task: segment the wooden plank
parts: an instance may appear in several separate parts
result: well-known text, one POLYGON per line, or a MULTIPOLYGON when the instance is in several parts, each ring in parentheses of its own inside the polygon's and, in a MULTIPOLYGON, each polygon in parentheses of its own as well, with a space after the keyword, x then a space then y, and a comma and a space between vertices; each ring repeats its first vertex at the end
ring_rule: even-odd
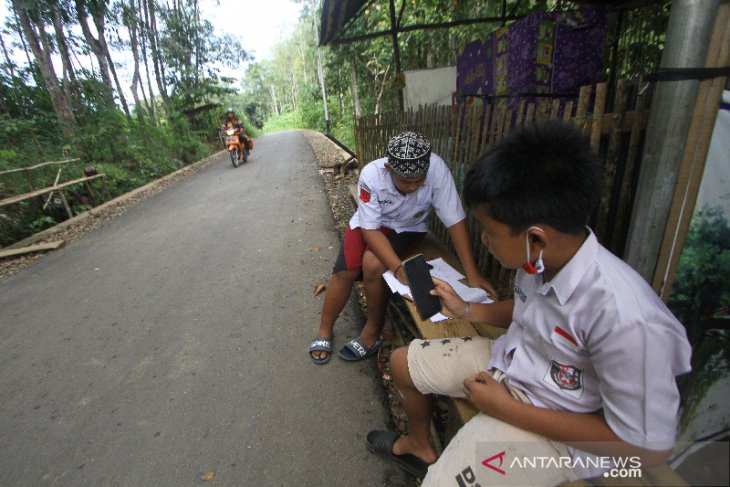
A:
POLYGON ((612 197, 616 173, 619 163, 622 134, 623 118, 626 110, 627 98, 627 86, 628 84, 626 80, 618 80, 616 87, 614 103, 614 112, 612 115, 614 122, 614 128, 610 134, 605 163, 604 187, 598 210, 598 215, 595 229, 597 234, 602 241, 610 242, 612 239, 613 225, 613 219, 609 217, 616 214, 611 208, 613 201, 612 197))
MULTIPOLYGON (((603 135, 610 133, 614 128, 614 113, 608 113, 598 117, 583 120, 576 116, 572 118, 576 126, 583 128, 586 131, 591 131, 594 125, 594 122, 600 126, 600 134, 603 135)), ((622 132, 631 132, 636 116, 636 111, 624 112, 623 122, 620 124, 622 132)), ((638 120, 641 129, 646 128, 649 113, 649 109, 639 111, 641 115, 638 120)))
POLYGON ((12 204, 55 191, 70 186, 99 178, 103 178, 105 174, 95 174, 97 175, 82 178, 62 183, 62 184, 49 187, 23 194, 14 196, 1 200, 0 201, 0 207, 12 204))
POLYGON ((591 134, 590 139, 593 150, 598 154, 600 144, 602 119, 604 114, 605 105, 607 90, 607 82, 603 82, 596 85, 596 95, 594 103, 593 118, 593 124, 591 128, 591 134))
POLYGON ((0 250, 0 258, 7 258, 30 253, 46 251, 55 250, 61 247, 65 244, 65 241, 61 240, 35 245, 13 249, 0 250))
POLYGON ((32 170, 50 165, 64 164, 80 160, 79 158, 72 158, 72 159, 53 161, 44 162, 33 166, 18 168, 2 171, 0 171, 0 175, 1 175, 32 170))
POLYGON ((563 114, 563 121, 565 122, 569 122, 572 115, 572 113, 574 102, 570 100, 566 102, 566 103, 563 114))
MULTIPOLYGON (((646 123, 646 119, 642 120, 642 117, 637 116, 633 118, 628 145, 628 151, 624 165, 624 172, 619 195, 618 207, 614 224, 616 230, 614 232, 614 241, 611 247, 619 256, 623 254, 625 242, 631 203, 633 199, 632 191, 637 158, 639 153, 642 128, 646 123)), ((646 91, 649 87, 649 84, 644 85, 643 79, 639 78, 637 86, 637 92, 635 106, 635 112, 640 114, 644 112, 644 108, 646 100, 646 91)))

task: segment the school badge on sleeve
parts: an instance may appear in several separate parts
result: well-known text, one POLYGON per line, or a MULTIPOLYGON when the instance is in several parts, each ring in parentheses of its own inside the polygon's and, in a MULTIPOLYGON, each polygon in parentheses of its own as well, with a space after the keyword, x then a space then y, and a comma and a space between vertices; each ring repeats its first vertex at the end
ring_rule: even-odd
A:
POLYGON ((371 192, 369 188, 364 184, 363 183, 360 187, 360 191, 359 196, 361 201, 365 203, 367 203, 371 201, 371 192))
POLYGON ((557 387, 567 394, 576 398, 581 398, 583 391, 583 370, 575 366, 564 363, 553 359, 550 362, 549 368, 543 378, 544 382, 557 387))

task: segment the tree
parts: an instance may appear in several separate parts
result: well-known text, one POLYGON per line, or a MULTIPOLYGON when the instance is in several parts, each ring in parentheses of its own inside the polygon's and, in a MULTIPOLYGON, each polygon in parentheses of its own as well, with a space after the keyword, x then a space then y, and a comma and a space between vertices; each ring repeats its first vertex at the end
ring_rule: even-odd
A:
POLYGON ((705 326, 712 323, 712 315, 721 308, 730 307, 730 283, 726 276, 726 270, 730 268, 730 225, 721 208, 705 207, 694 214, 683 250, 669 303, 670 307, 687 329, 689 339, 694 346, 698 345, 705 331, 705 326))
POLYGON ((52 50, 45 27, 45 22, 42 15, 48 13, 42 11, 40 2, 35 3, 18 0, 12 0, 13 9, 17 17, 24 38, 30 48, 50 96, 56 114, 61 124, 62 130, 67 137, 73 136, 77 130, 77 125, 70 101, 61 87, 51 59, 52 50))

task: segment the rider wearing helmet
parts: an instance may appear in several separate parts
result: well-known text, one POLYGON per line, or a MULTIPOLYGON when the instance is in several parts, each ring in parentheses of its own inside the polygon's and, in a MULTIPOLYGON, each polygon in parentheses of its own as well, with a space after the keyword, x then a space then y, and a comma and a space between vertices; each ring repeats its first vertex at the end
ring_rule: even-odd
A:
MULTIPOLYGON (((230 127, 234 128, 239 129, 239 138, 248 155, 250 149, 251 149, 248 136, 245 132, 243 124, 236 116, 234 112, 232 107, 229 107, 226 112, 226 117, 223 124, 223 128, 224 130, 230 127)), ((242 159, 242 155, 238 156, 242 159)))

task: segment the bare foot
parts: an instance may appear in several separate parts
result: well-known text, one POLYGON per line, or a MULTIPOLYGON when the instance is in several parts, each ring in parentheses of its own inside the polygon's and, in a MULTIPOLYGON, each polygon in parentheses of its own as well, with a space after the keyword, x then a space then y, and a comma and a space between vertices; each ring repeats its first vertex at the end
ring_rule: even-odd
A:
POLYGON ((393 453, 397 455, 407 454, 411 454, 419 458, 427 464, 433 464, 437 459, 437 455, 430 442, 422 443, 416 443, 410 435, 408 436, 400 436, 393 445, 393 453))

